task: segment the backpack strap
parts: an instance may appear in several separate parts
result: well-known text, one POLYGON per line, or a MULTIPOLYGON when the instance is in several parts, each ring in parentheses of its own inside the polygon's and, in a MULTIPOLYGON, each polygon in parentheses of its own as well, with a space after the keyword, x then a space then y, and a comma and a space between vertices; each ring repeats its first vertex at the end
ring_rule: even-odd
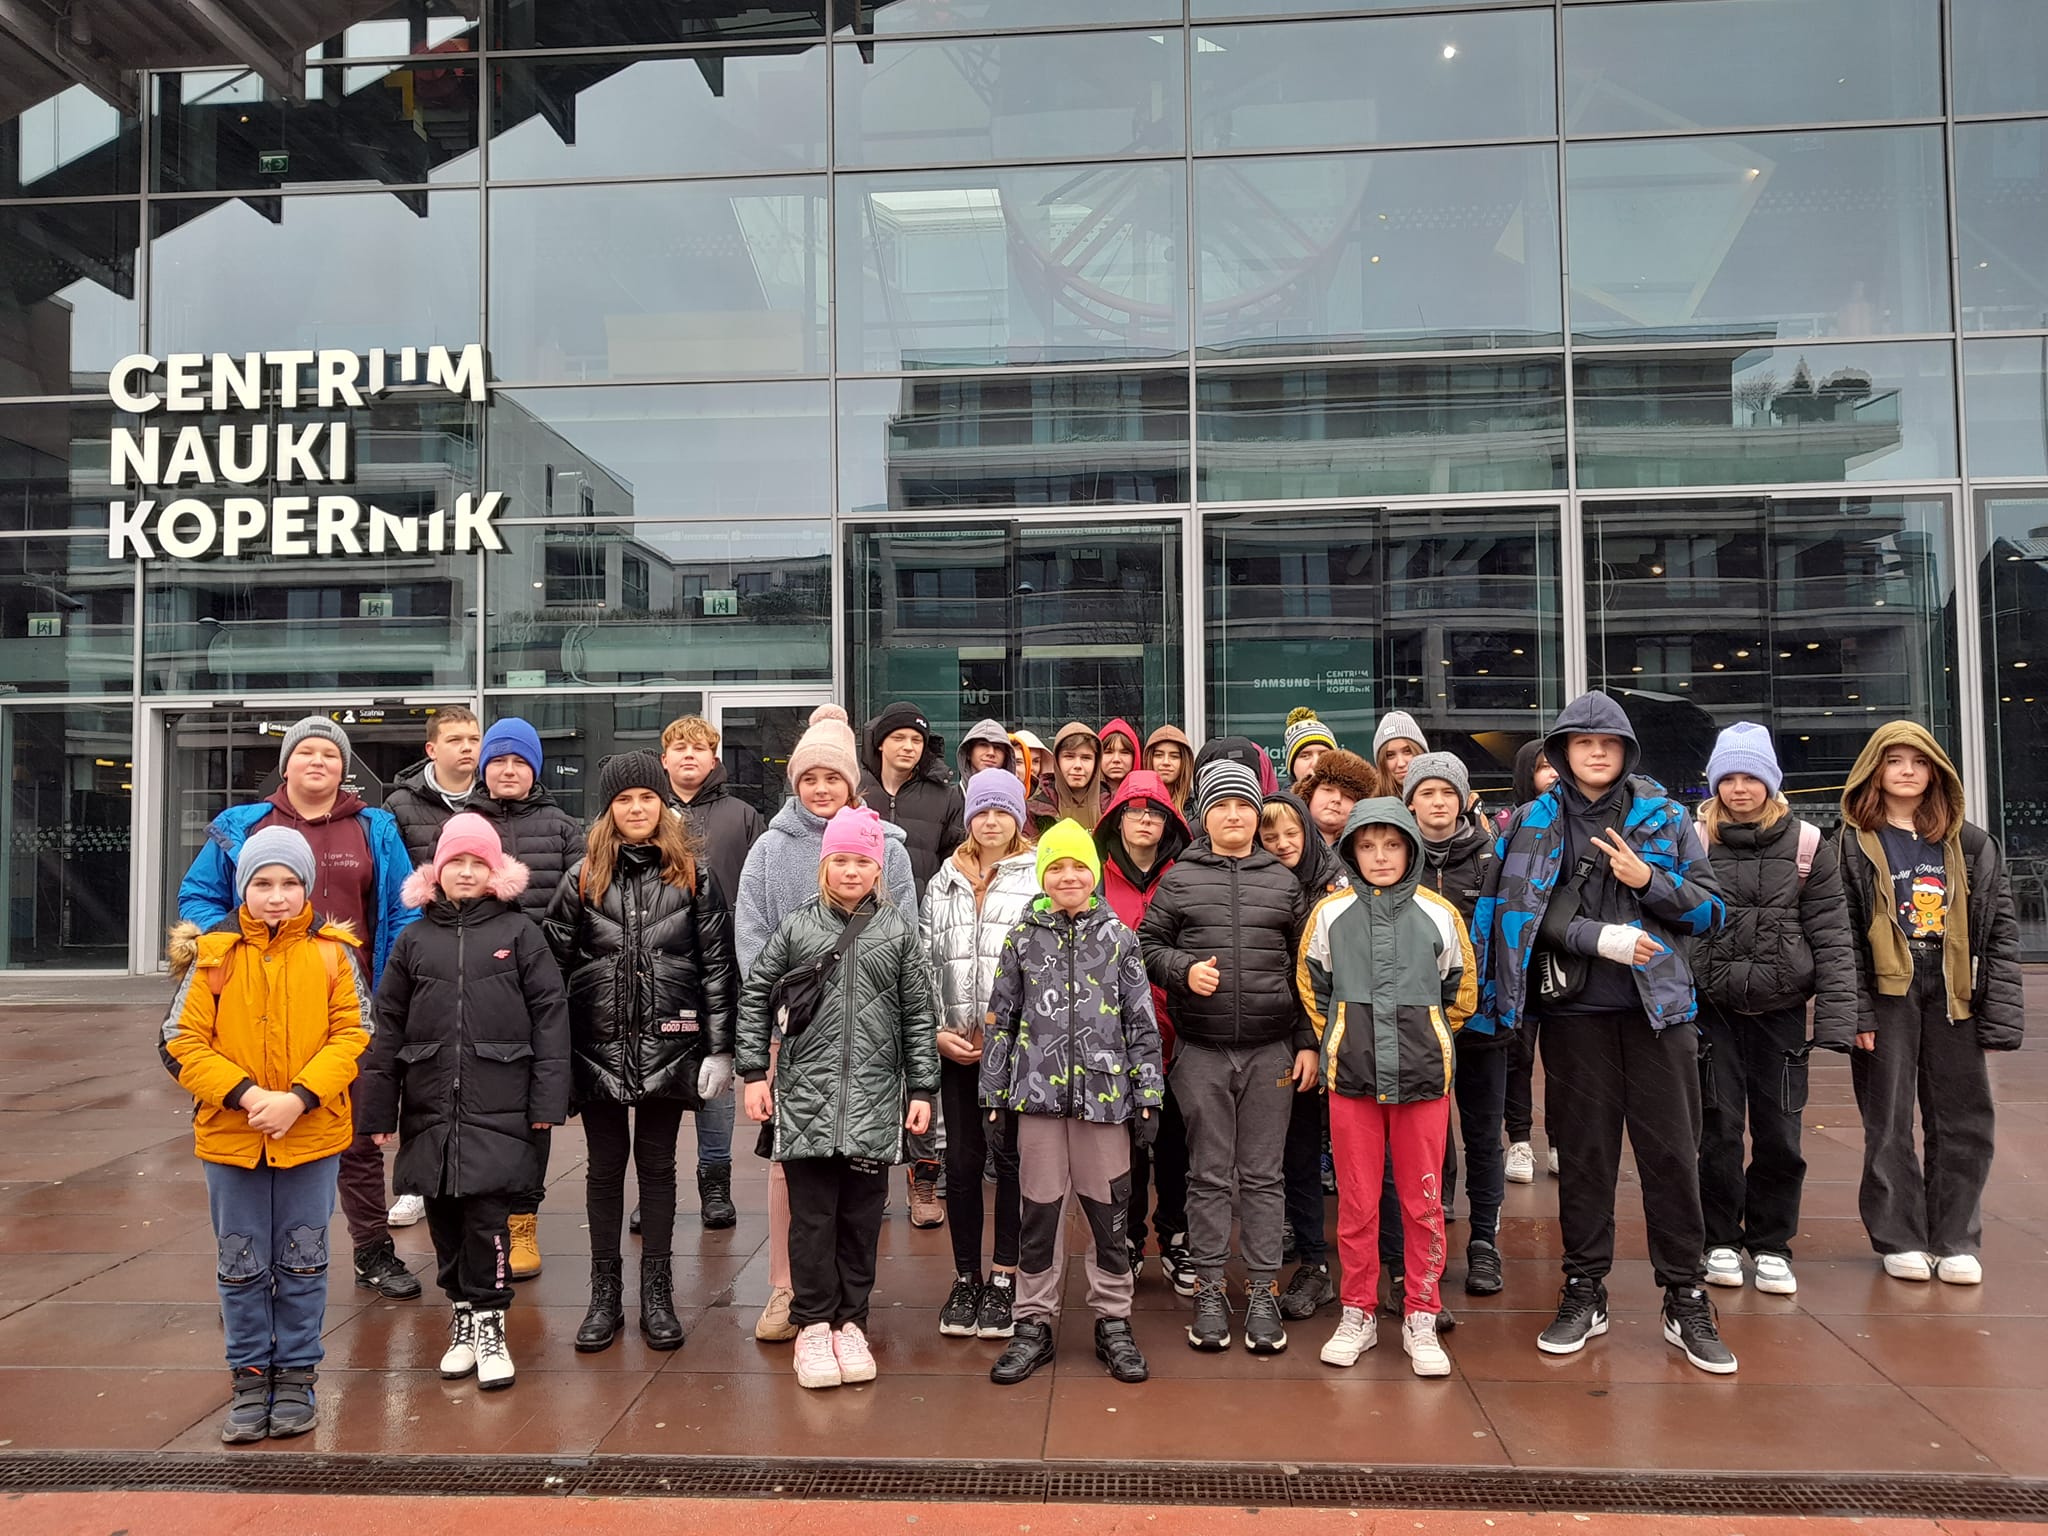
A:
POLYGON ((1799 826, 1796 860, 1799 887, 1803 888, 1811 874, 1816 858, 1822 835, 1820 828, 1813 823, 1801 820, 1799 826))

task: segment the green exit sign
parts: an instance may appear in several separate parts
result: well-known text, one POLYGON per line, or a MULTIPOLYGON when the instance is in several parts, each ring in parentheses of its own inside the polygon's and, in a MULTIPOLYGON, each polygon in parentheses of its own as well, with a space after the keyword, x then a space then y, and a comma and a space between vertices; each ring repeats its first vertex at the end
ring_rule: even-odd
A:
POLYGON ((266 175, 284 175, 289 173, 290 156, 286 151, 263 152, 259 156, 259 173, 266 175))

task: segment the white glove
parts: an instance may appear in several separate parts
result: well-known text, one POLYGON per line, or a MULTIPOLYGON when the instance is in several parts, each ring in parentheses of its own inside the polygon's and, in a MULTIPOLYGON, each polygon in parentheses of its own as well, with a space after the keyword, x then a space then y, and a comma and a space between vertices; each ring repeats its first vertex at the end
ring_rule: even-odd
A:
POLYGON ((697 1084, 698 1097, 707 1103, 728 1091, 733 1081, 733 1057, 729 1054, 708 1056, 701 1064, 697 1084))

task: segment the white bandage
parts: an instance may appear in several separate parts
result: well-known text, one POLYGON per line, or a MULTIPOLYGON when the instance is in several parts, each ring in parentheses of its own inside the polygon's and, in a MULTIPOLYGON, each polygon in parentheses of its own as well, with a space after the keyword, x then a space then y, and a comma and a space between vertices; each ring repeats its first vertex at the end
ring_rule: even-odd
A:
POLYGON ((1631 926, 1619 924, 1602 924, 1597 946, 1601 957, 1616 963, 1634 966, 1638 940, 1645 936, 1641 930, 1631 926))

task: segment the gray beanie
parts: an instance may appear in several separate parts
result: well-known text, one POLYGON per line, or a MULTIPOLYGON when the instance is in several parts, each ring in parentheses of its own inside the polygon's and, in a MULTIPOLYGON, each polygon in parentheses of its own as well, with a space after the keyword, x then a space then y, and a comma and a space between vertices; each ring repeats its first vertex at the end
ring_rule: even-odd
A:
POLYGON ((1196 784, 1196 808, 1198 821, 1223 800, 1234 798, 1246 801, 1255 811, 1263 807, 1264 795, 1257 773, 1248 764, 1232 759, 1218 758, 1204 767, 1196 784))
POLYGON ((350 742, 342 728, 328 717, 320 715, 310 715, 291 725, 284 735, 279 758, 280 769, 288 762, 296 747, 309 738, 323 738, 333 743, 339 750, 346 764, 352 757, 350 742))
POLYGON ((1376 763, 1381 752, 1389 742, 1403 739, 1413 741, 1423 754, 1428 752, 1429 744, 1418 723, 1409 712, 1394 709, 1381 718, 1375 731, 1373 742, 1373 756, 1376 763))
POLYGON ((1470 799, 1471 789, 1468 771, 1460 759, 1451 753, 1436 751, 1418 755, 1410 761, 1403 787, 1403 804, 1410 803, 1421 784, 1430 779, 1441 780, 1450 784, 1458 794, 1461 807, 1470 799))
POLYGON ((281 825, 260 827, 246 839, 236 859, 234 885, 238 904, 245 899, 247 887, 257 872, 266 866, 277 865, 285 867, 297 876, 310 897, 313 888, 316 870, 315 856, 307 839, 297 830, 281 825))

